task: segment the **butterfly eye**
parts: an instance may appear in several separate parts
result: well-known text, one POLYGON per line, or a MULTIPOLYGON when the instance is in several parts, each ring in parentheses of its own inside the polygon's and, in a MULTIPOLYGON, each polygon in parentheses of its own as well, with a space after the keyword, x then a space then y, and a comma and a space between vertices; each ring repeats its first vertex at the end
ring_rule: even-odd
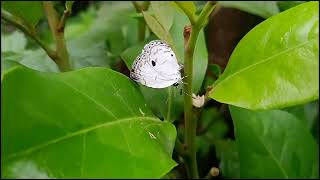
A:
POLYGON ((151 63, 152 61, 152 66, 155 66, 156 65, 155 61, 152 60, 151 63))

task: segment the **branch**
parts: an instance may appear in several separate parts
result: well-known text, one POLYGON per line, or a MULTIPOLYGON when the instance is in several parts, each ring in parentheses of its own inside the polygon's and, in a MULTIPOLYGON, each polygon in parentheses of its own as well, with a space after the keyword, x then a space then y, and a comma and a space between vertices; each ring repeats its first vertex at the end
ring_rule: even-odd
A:
POLYGON ((61 32, 59 31, 64 31, 65 26, 66 18, 71 15, 72 9, 72 5, 74 2, 75 1, 66 1, 66 10, 65 8, 64 13, 61 18, 58 26, 58 31, 61 32), (67 3, 69 2, 69 4, 67 3))
POLYGON ((17 28, 23 32, 36 42, 47 54, 53 61, 56 61, 56 52, 48 47, 35 33, 34 31, 33 31, 21 22, 18 21, 8 14, 2 11, 1 12, 1 17, 2 19, 10 24, 14 25, 17 28))
POLYGON ((172 122, 171 121, 171 112, 172 100, 172 96, 174 92, 173 93, 172 87, 169 87, 168 90, 168 102, 167 100, 168 104, 168 108, 166 117, 166 121, 172 122))
POLYGON ((67 49, 65 45, 64 32, 60 30, 59 29, 59 21, 58 19, 56 10, 55 10, 52 2, 50 1, 43 1, 43 5, 48 21, 49 25, 55 40, 56 46, 56 50, 58 57, 56 62, 59 67, 60 70, 63 71, 67 71, 71 70, 71 67, 69 61, 69 55, 67 49))
POLYGON ((196 22, 192 22, 195 19, 189 18, 192 25, 191 28, 185 28, 184 35, 185 40, 184 61, 184 70, 186 78, 185 77, 184 91, 186 92, 184 96, 184 106, 185 128, 185 141, 187 148, 187 155, 186 159, 187 163, 189 178, 195 179, 194 178, 199 179, 198 170, 196 156, 196 146, 195 141, 196 135, 197 123, 196 118, 193 117, 192 98, 191 96, 186 94, 192 94, 193 63, 193 59, 194 51, 198 35, 200 31, 204 26, 204 25, 215 6, 212 2, 208 2, 202 10, 199 17, 196 22))

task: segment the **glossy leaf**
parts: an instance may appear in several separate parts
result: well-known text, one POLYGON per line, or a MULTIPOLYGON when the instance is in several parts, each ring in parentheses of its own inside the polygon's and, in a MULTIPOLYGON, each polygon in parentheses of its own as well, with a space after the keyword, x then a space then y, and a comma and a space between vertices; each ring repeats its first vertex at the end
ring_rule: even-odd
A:
POLYGON ((39 21, 44 15, 43 9, 42 6, 42 2, 38 1, 5 1, 0 5, 7 11, 11 13, 11 14, 24 20, 24 22, 32 27, 35 27, 39 21))
POLYGON ((257 26, 246 35, 239 43, 233 52, 224 73, 220 77, 214 84, 209 96, 217 101, 249 109, 265 109, 286 107, 305 103, 319 98, 319 37, 318 30, 319 32, 319 14, 318 2, 309 2, 297 6, 268 19, 257 26))
POLYGON ((163 40, 167 43, 172 47, 173 43, 172 37, 171 36, 168 31, 166 31, 158 21, 152 16, 147 12, 142 12, 145 20, 148 26, 157 37, 163 40))
POLYGON ((224 7, 233 8, 241 10, 258 16, 262 17, 266 19, 270 17, 279 13, 279 9, 276 1, 219 1, 220 4, 224 7))
POLYGON ((103 68, 87 68, 66 73, 42 73, 25 68, 19 67, 11 69, 3 78, 2 85, 2 96, 1 103, 3 107, 1 117, 1 160, 2 178, 42 178, 46 177, 53 178, 160 178, 172 169, 176 164, 171 158, 176 135, 175 127, 170 123, 161 121, 154 116, 146 105, 144 99, 131 80, 117 72, 103 68))
POLYGON ((154 12, 154 15, 157 20, 166 31, 169 31, 173 23, 174 13, 175 12, 173 7, 170 4, 170 2, 162 1, 151 1, 151 5, 150 8, 151 12, 154 12))
POLYGON ((281 110, 253 111, 233 106, 229 106, 235 129, 235 136, 239 154, 240 164, 240 178, 319 178, 319 150, 305 123, 289 113, 281 110))

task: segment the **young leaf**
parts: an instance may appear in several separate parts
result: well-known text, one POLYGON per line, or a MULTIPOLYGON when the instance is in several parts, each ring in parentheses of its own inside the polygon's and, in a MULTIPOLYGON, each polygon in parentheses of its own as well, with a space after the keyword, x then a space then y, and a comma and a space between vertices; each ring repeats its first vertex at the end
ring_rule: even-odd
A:
POLYGON ((173 41, 171 36, 168 31, 167 32, 158 21, 152 16, 147 12, 142 12, 145 20, 147 24, 154 34, 159 38, 163 40, 168 43, 168 44, 172 46, 173 45, 173 41))
POLYGON ((169 31, 173 23, 174 13, 174 9, 169 3, 171 2, 161 1, 151 1, 151 5, 150 8, 151 12, 154 12, 154 16, 166 31, 169 31))
POLYGON ((7 178, 107 178, 160 178, 171 170, 176 164, 171 158, 176 136, 175 126, 168 122, 162 122, 154 116, 146 105, 142 95, 131 80, 117 72, 103 68, 87 68, 66 73, 40 73, 27 68, 15 67, 3 76, 1 98, 2 108, 1 119, 1 163, 2 177, 7 178))
POLYGON ((266 19, 270 17, 279 13, 279 9, 276 1, 219 1, 219 2, 223 7, 234 8, 253 14, 264 18, 266 19))
POLYGON ((305 123, 289 113, 281 110, 257 111, 253 111, 233 106, 229 106, 235 129, 235 136, 239 154, 240 164, 240 178, 282 178, 297 179, 319 178, 319 150, 305 123))
POLYGON ((231 56, 228 64, 224 72, 214 84, 209 96, 217 101, 249 109, 265 109, 285 107, 304 103, 319 98, 319 33, 319 14, 318 2, 309 2, 297 6, 281 13, 268 19, 257 26, 244 37, 237 46, 231 56))
POLYGON ((18 17, 24 20, 24 22, 32 27, 35 27, 40 19, 44 16, 43 8, 42 7, 42 2, 38 1, 5 1, 1 4, 3 8, 3 9, 9 12, 13 15, 18 17))
MULTIPOLYGON (((190 18, 194 21, 195 20, 196 6, 193 1, 174 1, 173 4, 177 9, 184 13, 190 18)), ((191 22, 193 23, 195 22, 191 22)))

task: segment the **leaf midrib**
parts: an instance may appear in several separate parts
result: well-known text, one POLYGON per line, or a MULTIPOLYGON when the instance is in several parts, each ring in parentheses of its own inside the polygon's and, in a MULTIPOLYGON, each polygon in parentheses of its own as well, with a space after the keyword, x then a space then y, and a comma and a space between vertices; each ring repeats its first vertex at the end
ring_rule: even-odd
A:
POLYGON ((125 119, 115 121, 111 121, 107 122, 94 126, 79 130, 74 132, 55 139, 49 141, 45 143, 31 147, 27 149, 16 153, 10 154, 6 157, 3 159, 8 160, 9 160, 16 157, 24 155, 29 154, 38 150, 46 147, 60 142, 64 140, 69 139, 75 136, 85 134, 89 132, 103 127, 115 125, 120 123, 124 123, 132 121, 140 121, 143 119, 146 121, 158 122, 158 123, 162 122, 157 119, 158 118, 150 117, 144 117, 136 116, 138 117, 123 118, 125 119))
POLYGON ((216 88, 218 87, 229 79, 233 78, 234 76, 254 67, 264 63, 268 62, 273 59, 273 58, 281 55, 285 53, 290 52, 290 51, 305 45, 314 41, 316 41, 316 39, 311 39, 313 40, 309 40, 295 46, 291 48, 289 48, 279 53, 275 54, 256 63, 250 65, 230 75, 226 78, 222 80, 214 87, 213 91, 214 93, 214 89, 218 89, 216 88))

